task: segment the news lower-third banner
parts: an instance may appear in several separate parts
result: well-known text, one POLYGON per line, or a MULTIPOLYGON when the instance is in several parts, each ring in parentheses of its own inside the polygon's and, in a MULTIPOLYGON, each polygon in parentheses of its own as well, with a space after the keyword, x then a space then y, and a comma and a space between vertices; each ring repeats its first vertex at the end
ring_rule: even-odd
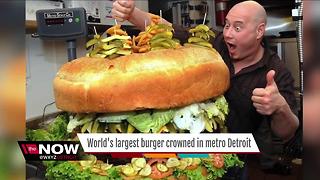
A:
POLYGON ((176 134, 148 134, 134 133, 130 134, 104 133, 79 133, 78 135, 80 142, 74 141, 19 141, 20 148, 27 161, 66 160, 80 160, 86 154, 93 154, 97 155, 102 154, 106 154, 114 158, 132 158, 136 157, 155 158, 168 158, 172 157, 185 158, 208 158, 210 154, 253 154, 260 153, 252 134, 248 133, 222 133, 186 134, 182 133, 176 134))

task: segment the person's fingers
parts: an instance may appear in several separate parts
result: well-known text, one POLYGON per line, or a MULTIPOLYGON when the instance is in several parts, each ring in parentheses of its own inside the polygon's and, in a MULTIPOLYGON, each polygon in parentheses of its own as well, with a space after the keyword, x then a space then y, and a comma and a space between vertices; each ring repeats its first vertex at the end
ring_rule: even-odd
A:
POLYGON ((262 104, 258 103, 253 103, 253 106, 258 110, 262 110, 264 106, 262 104))
POLYGON ((132 9, 130 8, 125 7, 120 4, 116 1, 115 3, 114 1, 113 8, 113 9, 122 13, 125 14, 129 15, 131 13, 132 9))
POLYGON ((116 0, 115 0, 112 5, 112 7, 113 9, 119 5, 119 2, 116 0))
POLYGON ((124 22, 125 20, 125 19, 115 16, 112 17, 117 20, 119 22, 124 22))
POLYGON ((257 109, 256 110, 257 112, 261 114, 265 114, 263 110, 257 109))
POLYGON ((265 104, 266 103, 264 97, 256 96, 252 96, 251 99, 254 103, 265 104))
POLYGON ((118 1, 114 1, 113 3, 112 10, 114 10, 118 11, 118 8, 121 7, 121 6, 118 1))
POLYGON ((256 88, 254 89, 252 94, 255 96, 263 96, 267 95, 267 93, 265 89, 263 88, 256 88))
POLYGON ((275 81, 274 82, 275 71, 274 70, 270 70, 267 74, 266 76, 267 86, 269 86, 274 85, 275 81))
POLYGON ((125 20, 129 17, 127 15, 113 9, 111 13, 113 18, 118 19, 116 20, 123 21, 125 20))
POLYGON ((111 14, 113 18, 116 16, 116 10, 114 8, 111 10, 111 14))
POLYGON ((128 8, 132 8, 134 2, 125 0, 119 0, 118 3, 122 6, 128 8))

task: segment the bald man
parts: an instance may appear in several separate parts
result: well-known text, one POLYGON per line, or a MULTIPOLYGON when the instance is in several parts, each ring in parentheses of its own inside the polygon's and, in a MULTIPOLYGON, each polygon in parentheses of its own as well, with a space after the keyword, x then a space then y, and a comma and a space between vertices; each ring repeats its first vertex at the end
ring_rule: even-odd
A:
MULTIPOLYGON (((248 112, 247 114, 237 113, 237 117, 240 114, 245 115, 241 118, 249 118, 256 113, 256 117, 252 119, 253 124, 258 124, 257 119, 262 119, 258 116, 269 116, 272 130, 278 136, 286 140, 292 137, 298 127, 299 122, 294 112, 296 110, 293 87, 293 79, 291 75, 277 55, 265 48, 262 40, 265 32, 266 22, 266 13, 263 7, 255 1, 245 1, 232 7, 226 17, 226 24, 223 31, 223 36, 216 39, 214 43, 216 48, 222 55, 230 69, 232 82, 231 92, 233 87, 237 89, 238 93, 248 97, 244 100, 249 102, 235 103, 239 106, 249 103, 253 105, 255 112, 248 112)), ((240 98, 232 99, 231 97, 228 99, 236 101, 240 98)), ((245 123, 242 120, 237 123, 245 123)))
MULTIPOLYGON (((281 138, 285 141, 291 138, 294 134, 299 125, 297 115, 297 108, 294 93, 294 81, 290 73, 284 64, 274 52, 265 47, 263 39, 265 31, 267 15, 263 7, 255 1, 244 1, 232 7, 226 17, 226 23, 222 33, 218 33, 215 39, 210 40, 214 47, 221 55, 229 68, 231 79, 230 87, 225 94, 230 110, 227 120, 227 125, 229 132, 238 133, 253 133, 262 152, 270 149, 264 147, 260 140, 271 139, 271 131, 277 136, 281 138)), ((142 11, 134 7, 134 1, 115 1, 112 11, 113 17, 119 20, 128 20, 142 30, 144 30, 144 22, 146 18, 149 25, 150 14, 142 11)), ((179 39, 183 43, 187 41, 189 34, 187 30, 173 24, 175 31, 175 37, 179 39)), ((242 172, 237 179, 246 179, 242 172)), ((163 23, 170 23, 164 20, 163 23)))

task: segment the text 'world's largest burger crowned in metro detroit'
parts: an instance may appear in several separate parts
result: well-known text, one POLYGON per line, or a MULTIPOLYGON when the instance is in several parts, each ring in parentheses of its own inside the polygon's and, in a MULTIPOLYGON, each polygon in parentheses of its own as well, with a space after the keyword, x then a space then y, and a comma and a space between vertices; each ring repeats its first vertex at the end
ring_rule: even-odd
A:
MULTIPOLYGON (((66 128, 70 138, 74 133, 171 133, 188 132, 193 133, 226 131, 225 120, 228 113, 228 105, 223 95, 229 86, 229 72, 227 67, 219 54, 207 41, 215 35, 207 26, 201 25, 189 30, 191 36, 186 44, 182 47, 177 39, 173 39, 173 27, 160 23, 159 16, 152 16, 152 24, 136 37, 131 38, 117 25, 108 29, 106 33, 101 36, 96 34, 94 38, 88 42, 86 47, 91 49, 87 56, 74 60, 63 65, 54 80, 54 94, 57 108, 68 112, 68 116, 65 120, 67 124, 66 128)), ((65 162, 48 168, 47 177, 54 179, 56 172, 68 174, 62 167, 69 166, 92 178, 102 177, 114 179, 162 179, 166 178, 177 179, 213 179, 221 177, 229 167, 243 165, 236 155, 230 154, 214 154, 208 158, 204 159, 194 158, 182 158, 156 159, 134 158, 127 165, 111 166, 106 166, 106 163, 93 158, 87 161, 73 162, 65 162)))

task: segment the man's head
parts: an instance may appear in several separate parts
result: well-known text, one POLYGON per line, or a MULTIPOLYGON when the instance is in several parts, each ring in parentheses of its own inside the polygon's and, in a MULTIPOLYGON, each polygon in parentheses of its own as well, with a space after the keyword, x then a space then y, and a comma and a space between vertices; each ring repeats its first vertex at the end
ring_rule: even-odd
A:
POLYGON ((261 5, 254 1, 246 1, 239 3, 232 7, 226 17, 226 24, 223 31, 224 38, 228 48, 231 59, 232 58, 235 60, 241 60, 246 58, 257 52, 260 46, 263 36, 265 32, 266 22, 267 15, 265 9, 261 5))

